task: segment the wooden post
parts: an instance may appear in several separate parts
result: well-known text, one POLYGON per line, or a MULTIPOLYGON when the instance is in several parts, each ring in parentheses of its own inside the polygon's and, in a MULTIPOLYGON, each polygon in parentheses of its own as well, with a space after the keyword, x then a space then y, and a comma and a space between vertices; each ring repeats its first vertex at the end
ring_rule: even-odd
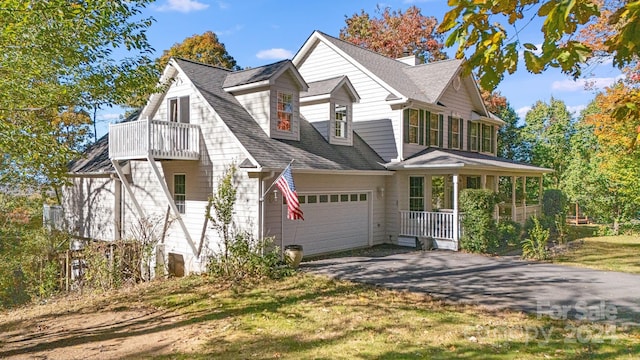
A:
POLYGON ((523 196, 522 200, 523 210, 523 221, 525 221, 527 220, 527 216, 526 197, 526 185, 527 177, 525 176, 523 176, 523 196))
POLYGON ((512 204, 511 215, 512 221, 517 222, 516 211, 516 185, 517 177, 513 176, 511 177, 512 181, 512 204))
POLYGON ((458 242, 459 242, 459 218, 458 195, 458 174, 453 174, 453 232, 453 238, 455 243, 456 251, 459 250, 458 242))

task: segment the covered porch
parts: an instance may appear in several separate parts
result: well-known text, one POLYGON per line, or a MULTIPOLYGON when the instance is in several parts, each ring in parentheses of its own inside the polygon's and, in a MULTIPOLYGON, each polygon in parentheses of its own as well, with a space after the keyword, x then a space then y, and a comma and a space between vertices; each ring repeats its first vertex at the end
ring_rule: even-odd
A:
POLYGON ((397 171, 398 211, 398 244, 411 246, 414 241, 429 242, 429 247, 455 250, 459 250, 459 240, 464 230, 460 225, 463 215, 459 209, 458 201, 460 192, 465 189, 488 189, 498 194, 501 201, 494 209, 494 218, 498 221, 512 220, 523 224, 529 217, 541 214, 542 184, 542 176, 550 170, 482 154, 450 150, 431 149, 421 155, 388 167, 397 171))

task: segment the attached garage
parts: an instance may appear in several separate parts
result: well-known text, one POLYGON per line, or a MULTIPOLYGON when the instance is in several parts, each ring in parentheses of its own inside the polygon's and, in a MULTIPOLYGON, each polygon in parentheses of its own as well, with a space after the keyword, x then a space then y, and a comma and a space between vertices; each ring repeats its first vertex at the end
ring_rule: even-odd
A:
POLYGON ((340 193, 306 193, 298 194, 301 208, 304 214, 304 221, 293 221, 286 218, 286 204, 283 205, 283 217, 282 221, 283 239, 283 245, 298 244, 303 246, 305 255, 311 255, 371 246, 371 196, 369 192, 351 192, 340 193))

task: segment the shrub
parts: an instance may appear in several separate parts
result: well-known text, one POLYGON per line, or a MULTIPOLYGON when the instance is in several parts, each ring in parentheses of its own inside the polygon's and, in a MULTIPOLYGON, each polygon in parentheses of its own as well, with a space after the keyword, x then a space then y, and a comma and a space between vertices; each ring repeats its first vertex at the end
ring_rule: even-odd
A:
POLYGON ((460 241, 460 245, 463 250, 476 253, 482 253, 492 248, 497 247, 497 243, 495 223, 492 216, 497 200, 496 194, 486 189, 465 189, 461 192, 459 202, 460 206, 460 210, 463 214, 462 219, 463 232, 460 241))
POLYGON ((497 225, 497 235, 499 246, 505 246, 516 245, 519 243, 522 232, 522 225, 516 222, 509 220, 501 220, 497 225))
MULTIPOLYGON (((543 192, 542 207, 543 215, 541 219, 543 225, 555 233, 558 229, 557 225, 560 223, 566 224, 566 217, 567 197, 560 189, 548 189, 543 192)), ((562 229, 566 232, 566 229, 562 229)))
POLYGON ((527 238, 522 241, 522 257, 526 259, 546 260, 548 257, 547 243, 549 238, 549 229, 544 228, 537 217, 532 217, 533 227, 529 230, 527 238))

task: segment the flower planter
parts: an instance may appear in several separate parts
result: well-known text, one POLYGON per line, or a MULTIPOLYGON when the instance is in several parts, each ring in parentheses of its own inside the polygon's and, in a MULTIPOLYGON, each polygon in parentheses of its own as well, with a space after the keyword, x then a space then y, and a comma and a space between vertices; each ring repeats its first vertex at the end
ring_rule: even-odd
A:
POLYGON ((284 257, 285 262, 295 269, 299 266, 303 256, 303 249, 302 245, 288 245, 284 247, 284 257))

